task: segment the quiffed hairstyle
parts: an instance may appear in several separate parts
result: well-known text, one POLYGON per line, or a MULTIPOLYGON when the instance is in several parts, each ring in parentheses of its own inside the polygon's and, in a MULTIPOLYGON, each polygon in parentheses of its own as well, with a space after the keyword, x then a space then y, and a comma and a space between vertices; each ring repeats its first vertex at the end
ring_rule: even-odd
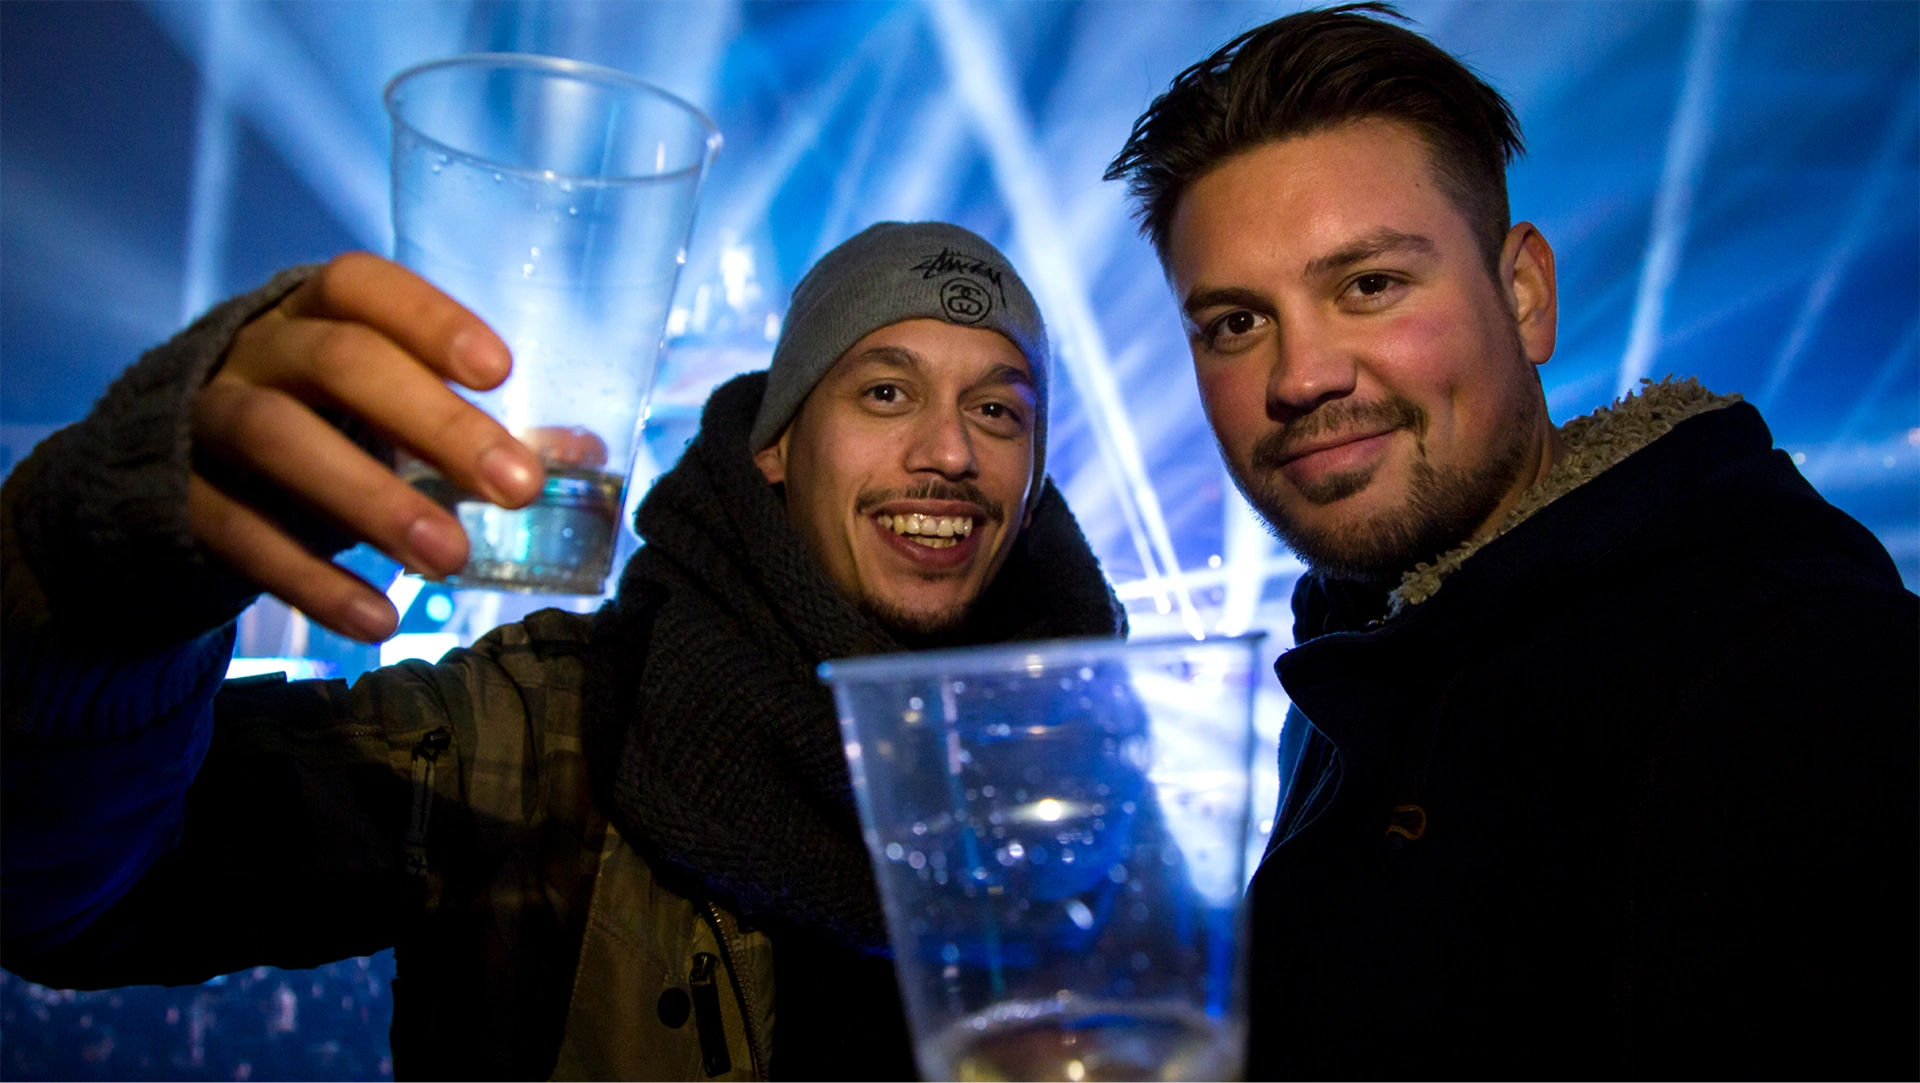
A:
POLYGON ((1107 169, 1105 180, 1126 180, 1142 227, 1164 263, 1173 215, 1186 187, 1238 152, 1365 118, 1389 119, 1409 125, 1426 139, 1438 186, 1461 211, 1481 243, 1488 267, 1496 273, 1509 222, 1505 168, 1523 149, 1518 122, 1509 103, 1459 61, 1418 34, 1382 19, 1406 20, 1388 3, 1367 2, 1295 13, 1246 32, 1179 75, 1137 121, 1126 144, 1107 169))

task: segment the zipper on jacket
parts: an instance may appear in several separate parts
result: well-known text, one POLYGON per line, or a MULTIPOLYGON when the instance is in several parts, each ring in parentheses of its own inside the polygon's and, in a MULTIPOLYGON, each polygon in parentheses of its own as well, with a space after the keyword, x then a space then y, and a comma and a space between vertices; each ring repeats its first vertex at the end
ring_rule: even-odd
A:
POLYGON ((751 1060, 754 1078, 768 1079, 765 1069, 766 1062, 755 1022, 757 1017, 753 1009, 752 995, 745 982, 741 980, 738 957, 732 936, 727 930, 719 907, 710 900, 702 900, 701 914, 713 929, 732 982, 745 1030, 745 1038, 751 1060))
POLYGON ((690 976, 691 994, 705 1073, 711 1078, 727 1072, 732 1068, 714 974, 720 959, 713 954, 702 952, 695 955, 690 976))
POLYGON ((410 767, 411 785, 411 803, 404 843, 405 870, 408 875, 424 883, 427 876, 427 834, 433 802, 433 781, 437 757, 451 745, 451 731, 444 726, 426 733, 413 748, 410 767))

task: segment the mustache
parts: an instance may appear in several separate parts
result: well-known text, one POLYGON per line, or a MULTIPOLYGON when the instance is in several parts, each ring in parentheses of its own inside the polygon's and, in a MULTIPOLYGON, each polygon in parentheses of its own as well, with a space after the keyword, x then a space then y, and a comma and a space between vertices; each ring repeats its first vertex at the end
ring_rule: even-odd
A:
POLYGON ((1325 435, 1384 426, 1394 429, 1405 428, 1422 437, 1427 429, 1428 417, 1424 409, 1406 398, 1396 395, 1380 400, 1357 402, 1343 399, 1328 402, 1289 422, 1280 429, 1261 437, 1252 448, 1251 465, 1263 469, 1278 469, 1294 457, 1298 448, 1325 435))
POLYGON ((978 506, 989 520, 998 523, 1005 522, 1004 506, 971 482, 964 481, 956 482, 928 479, 903 489, 874 489, 861 491, 856 498, 856 511, 863 515, 871 514, 874 509, 896 500, 936 500, 966 502, 978 506))

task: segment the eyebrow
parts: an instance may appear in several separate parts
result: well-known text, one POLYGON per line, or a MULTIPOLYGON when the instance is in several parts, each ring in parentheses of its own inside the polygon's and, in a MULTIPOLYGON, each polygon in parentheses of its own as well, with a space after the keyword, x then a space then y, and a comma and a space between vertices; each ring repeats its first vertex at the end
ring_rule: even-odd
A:
MULTIPOLYGON (((927 366, 926 358, 914 351, 900 346, 882 345, 865 351, 848 361, 849 369, 871 364, 894 370, 922 372, 927 366)), ((1037 384, 1031 373, 1008 364, 996 364, 975 382, 973 386, 994 383, 1018 386, 1037 391, 1037 384)))
POLYGON ((1311 259, 1304 265, 1303 276, 1307 278, 1320 278, 1362 262, 1392 253, 1433 254, 1438 248, 1429 237, 1383 227, 1367 234, 1333 252, 1311 259))
POLYGON ((975 385, 990 383, 999 383, 1023 387, 1037 392, 1036 382, 1031 373, 1010 365, 1000 364, 995 366, 975 385))
MULTIPOLYGON (((1437 251, 1437 245, 1427 236, 1383 227, 1367 234, 1330 253, 1310 259, 1303 267, 1303 277, 1311 279, 1324 277, 1362 262, 1395 252, 1430 255, 1437 251)), ((1271 311, 1271 301, 1263 293, 1243 287, 1198 288, 1185 299, 1182 309, 1189 325, 1193 324, 1195 314, 1205 309, 1222 306, 1241 308, 1263 313, 1271 311)))
POLYGON ((1190 324, 1198 311, 1218 306, 1228 306, 1248 309, 1259 312, 1268 312, 1271 306, 1269 300, 1259 292, 1241 287, 1224 287, 1196 290, 1187 297, 1183 305, 1183 312, 1190 324))
POLYGON ((877 364, 887 368, 901 370, 918 370, 925 367, 925 359, 915 352, 906 348, 892 345, 881 345, 866 350, 854 357, 848 359, 848 368, 869 364, 877 364))

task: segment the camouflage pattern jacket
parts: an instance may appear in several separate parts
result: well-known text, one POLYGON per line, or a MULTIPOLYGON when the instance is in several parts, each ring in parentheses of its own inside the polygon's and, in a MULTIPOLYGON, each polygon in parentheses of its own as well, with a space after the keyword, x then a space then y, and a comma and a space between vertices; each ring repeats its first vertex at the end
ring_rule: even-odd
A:
POLYGON ((251 678, 228 682, 215 700, 211 745, 192 789, 180 845, 79 936, 41 954, 8 953, 9 969, 60 988, 188 982, 254 965, 302 966, 397 945, 392 1038, 397 1078, 765 1079, 774 1000, 771 941, 715 902, 679 893, 656 879, 642 856, 594 809, 578 736, 587 617, 546 609, 432 665, 415 661, 372 672, 356 683, 251 678))

